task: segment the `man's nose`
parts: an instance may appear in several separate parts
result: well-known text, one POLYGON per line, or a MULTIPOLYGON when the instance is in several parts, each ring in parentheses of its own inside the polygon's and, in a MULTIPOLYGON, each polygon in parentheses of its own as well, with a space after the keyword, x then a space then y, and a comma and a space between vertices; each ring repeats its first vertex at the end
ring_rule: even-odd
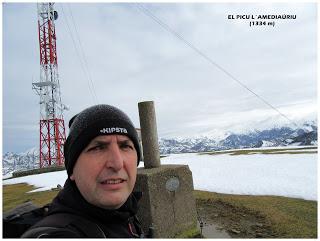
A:
POLYGON ((121 153, 121 149, 119 147, 117 143, 113 143, 109 146, 109 150, 106 154, 106 166, 107 168, 111 168, 117 171, 123 168, 123 157, 121 153))

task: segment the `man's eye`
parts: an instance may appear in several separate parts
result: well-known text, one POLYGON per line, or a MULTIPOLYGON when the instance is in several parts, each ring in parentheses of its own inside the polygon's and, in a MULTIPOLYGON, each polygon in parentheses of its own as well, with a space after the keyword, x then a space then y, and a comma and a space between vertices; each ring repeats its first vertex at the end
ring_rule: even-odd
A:
POLYGON ((123 149, 132 149, 133 151, 134 147, 130 144, 124 144, 126 143, 120 145, 122 146, 119 146, 123 149))
POLYGON ((89 150, 86 151, 91 152, 89 151, 102 150, 103 149, 103 145, 95 145, 97 146, 93 146, 87 149, 89 150))

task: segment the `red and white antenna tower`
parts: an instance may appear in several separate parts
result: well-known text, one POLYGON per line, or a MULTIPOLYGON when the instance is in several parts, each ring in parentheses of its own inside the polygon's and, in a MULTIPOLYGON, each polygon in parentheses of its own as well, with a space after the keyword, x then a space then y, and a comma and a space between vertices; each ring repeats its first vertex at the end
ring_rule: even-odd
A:
POLYGON ((37 3, 38 15, 39 47, 40 45, 40 82, 34 83, 32 84, 40 98, 40 168, 51 166, 59 166, 64 164, 63 146, 66 140, 64 120, 63 115, 63 111, 67 109, 61 100, 60 86, 59 82, 57 58, 56 43, 55 20, 57 20, 58 15, 54 8, 54 3, 37 3))

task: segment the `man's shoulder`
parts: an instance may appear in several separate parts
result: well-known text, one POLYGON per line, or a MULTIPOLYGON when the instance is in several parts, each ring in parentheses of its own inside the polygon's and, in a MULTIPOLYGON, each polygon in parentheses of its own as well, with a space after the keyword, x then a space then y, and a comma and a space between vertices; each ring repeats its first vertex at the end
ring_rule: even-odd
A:
POLYGON ((105 237, 104 233, 97 224, 84 218, 80 216, 75 214, 65 213, 58 213, 52 214, 47 216, 39 222, 32 226, 29 230, 24 233, 22 237, 27 238, 51 238, 55 237, 56 238, 63 237, 67 238, 86 237, 105 237))

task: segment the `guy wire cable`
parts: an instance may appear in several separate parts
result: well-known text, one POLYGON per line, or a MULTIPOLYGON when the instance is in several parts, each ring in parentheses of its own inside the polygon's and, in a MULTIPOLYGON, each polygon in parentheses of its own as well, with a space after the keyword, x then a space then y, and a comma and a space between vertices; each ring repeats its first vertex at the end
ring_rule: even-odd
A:
POLYGON ((87 80, 87 82, 92 99, 93 99, 93 103, 97 103, 97 101, 96 99, 89 81, 88 82, 88 78, 89 80, 87 72, 85 70, 84 65, 82 61, 81 56, 79 53, 76 43, 74 39, 73 34, 69 25, 68 21, 67 16, 64 11, 64 9, 62 4, 61 2, 61 6, 62 12, 65 17, 65 21, 70 35, 75 49, 81 66, 82 71, 83 71, 85 76, 87 80))
POLYGON ((89 70, 87 59, 84 50, 82 46, 82 44, 77 28, 76 21, 75 23, 71 8, 69 3, 67 3, 68 8, 70 13, 71 19, 72 22, 75 30, 76 36, 76 37, 78 40, 80 48, 80 51, 82 54, 83 59, 85 67, 87 71, 88 76, 92 87, 93 92, 97 102, 99 102, 99 100, 96 94, 94 84, 92 80, 92 77, 90 69, 89 70))
POLYGON ((180 34, 174 30, 168 25, 161 20, 156 16, 147 8, 141 4, 139 3, 132 3, 136 5, 137 5, 138 9, 143 13, 154 21, 158 24, 164 29, 168 32, 172 34, 193 50, 207 61, 212 65, 219 69, 236 82, 248 91, 258 98, 264 103, 283 117, 291 123, 295 125, 296 126, 298 126, 294 121, 289 118, 283 113, 270 103, 262 97, 256 93, 226 70, 221 66, 215 62, 209 57, 204 53, 188 41, 180 34))

